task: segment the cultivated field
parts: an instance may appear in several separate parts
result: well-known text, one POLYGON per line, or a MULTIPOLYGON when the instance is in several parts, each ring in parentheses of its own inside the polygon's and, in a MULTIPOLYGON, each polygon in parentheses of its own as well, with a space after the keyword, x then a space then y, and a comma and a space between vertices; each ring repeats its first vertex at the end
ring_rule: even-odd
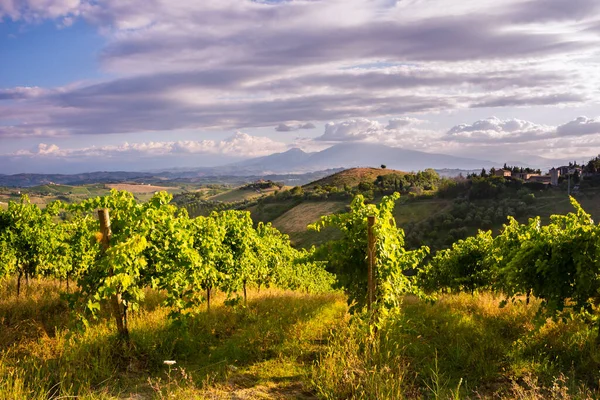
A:
POLYGON ((142 193, 152 193, 160 191, 171 191, 179 189, 175 187, 162 186, 158 186, 147 184, 135 184, 121 183, 119 184, 106 184, 106 187, 110 189, 125 190, 135 194, 142 193))

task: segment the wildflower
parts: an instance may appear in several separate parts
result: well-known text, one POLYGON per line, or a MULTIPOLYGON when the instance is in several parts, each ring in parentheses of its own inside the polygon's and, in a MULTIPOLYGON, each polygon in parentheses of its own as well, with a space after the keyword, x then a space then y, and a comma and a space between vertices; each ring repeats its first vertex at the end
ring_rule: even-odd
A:
POLYGON ((176 361, 172 360, 166 360, 163 362, 165 365, 169 365, 170 366, 176 364, 176 361))

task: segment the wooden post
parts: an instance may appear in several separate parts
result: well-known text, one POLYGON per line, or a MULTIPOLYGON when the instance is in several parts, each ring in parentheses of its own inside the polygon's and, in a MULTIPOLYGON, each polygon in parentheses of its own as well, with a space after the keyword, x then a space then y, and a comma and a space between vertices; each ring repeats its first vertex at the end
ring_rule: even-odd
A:
MULTIPOLYGON (((118 332, 122 339, 127 340, 129 339, 129 335, 127 323, 126 309, 123 303, 120 291, 118 292, 111 297, 112 312, 116 322, 118 332)), ((102 247, 105 252, 110 246, 110 239, 112 234, 110 224, 109 209, 100 209, 98 212, 102 237, 102 247)), ((112 267, 109 271, 109 275, 113 275, 112 267)))
POLYGON ((373 231, 374 226, 376 222, 376 216, 367 216, 368 240, 368 247, 367 251, 368 255, 368 280, 367 303, 368 312, 372 311, 373 303, 375 302, 376 280, 375 266, 376 262, 375 258, 376 246, 376 242, 375 235, 373 231))
POLYGON ((20 294, 21 282, 22 276, 23 274, 22 269, 19 269, 19 271, 17 283, 17 298, 19 298, 20 294))
POLYGON ((209 285, 207 288, 207 313, 210 313, 210 308, 211 292, 211 288, 209 285))

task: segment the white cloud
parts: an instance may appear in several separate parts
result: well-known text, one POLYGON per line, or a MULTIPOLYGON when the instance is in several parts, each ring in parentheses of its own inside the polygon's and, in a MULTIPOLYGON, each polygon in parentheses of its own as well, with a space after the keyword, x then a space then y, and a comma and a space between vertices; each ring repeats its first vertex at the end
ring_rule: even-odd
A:
POLYGON ((95 146, 80 148, 61 149, 57 145, 41 143, 33 150, 20 150, 3 156, 74 158, 95 157, 121 157, 125 156, 144 157, 154 157, 180 154, 182 156, 200 154, 208 154, 242 158, 256 157, 284 151, 288 149, 288 145, 265 137, 255 137, 242 132, 238 132, 224 140, 180 141, 152 142, 130 143, 126 142, 120 145, 95 146))
MULTIPOLYGON (((502 109, 499 115, 512 115, 504 110, 535 106, 552 108, 548 113, 561 112, 558 106, 593 106, 600 84, 598 3, 594 0, 509 0, 505 1, 389 0, 264 1, 236 0, 173 1, 165 0, 0 0, 0 17, 33 24, 49 19, 65 30, 78 20, 96 26, 107 42, 98 55, 105 80, 75 83, 62 88, 17 87, 0 89, 0 138, 42 137, 188 131, 201 133, 205 129, 235 130, 261 126, 283 132, 315 128, 309 121, 343 121, 326 125, 325 133, 307 147, 345 141, 372 141, 421 150, 450 152, 480 146, 495 146, 537 142, 521 150, 534 153, 548 142, 547 151, 560 151, 559 144, 584 154, 584 147, 598 131, 599 119, 577 119, 559 127, 514 119, 490 119, 452 128, 448 133, 432 130, 416 118, 398 117, 384 124, 377 121, 396 116, 459 112, 480 117, 481 107, 502 109), (559 135, 573 138, 568 142, 560 142, 559 135)), ((227 140, 157 141, 80 149, 38 148, 29 152, 40 157, 76 156, 90 154, 220 154, 253 156, 286 149, 283 143, 239 134, 227 140)))
POLYGON ((534 141, 554 136, 555 127, 546 126, 527 121, 516 119, 509 119, 503 120, 496 117, 492 117, 485 119, 476 121, 471 124, 464 124, 458 125, 450 129, 447 134, 449 140, 464 142, 502 142, 506 143, 534 141))
POLYGON ((367 142, 384 144, 393 147, 398 147, 433 152, 439 152, 445 144, 441 139, 441 134, 432 130, 415 128, 414 125, 423 124, 427 121, 405 117, 392 119, 388 121, 387 125, 374 120, 364 119, 356 119, 326 124, 324 134, 316 138, 316 141, 322 141, 330 143, 349 142, 367 142))
POLYGON ((600 119, 588 118, 584 116, 576 118, 576 119, 565 124, 561 125, 557 127, 557 131, 558 135, 563 136, 577 136, 595 134, 600 134, 600 119))
POLYGON ((61 17, 74 16, 79 15, 83 7, 85 7, 85 3, 79 0, 0 0, 0 19, 5 16, 15 20, 24 20, 30 22, 37 22, 46 19, 56 19, 61 17))
POLYGON ((331 122, 326 124, 324 134, 316 139, 318 140, 335 142, 352 141, 359 141, 379 136, 384 129, 383 125, 379 122, 363 118, 359 118, 335 123, 331 122))

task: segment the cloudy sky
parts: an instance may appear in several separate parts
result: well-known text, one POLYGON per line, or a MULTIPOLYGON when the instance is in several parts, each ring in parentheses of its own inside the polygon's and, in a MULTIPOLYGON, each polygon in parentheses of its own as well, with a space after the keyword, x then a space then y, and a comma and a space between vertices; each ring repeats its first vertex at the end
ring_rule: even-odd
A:
POLYGON ((298 147, 310 152, 348 141, 378 142, 398 147, 497 161, 534 161, 540 158, 585 160, 600 152, 600 0, 591 0, 217 0, 0 0, 0 173, 33 172, 65 172, 217 165, 298 147))

